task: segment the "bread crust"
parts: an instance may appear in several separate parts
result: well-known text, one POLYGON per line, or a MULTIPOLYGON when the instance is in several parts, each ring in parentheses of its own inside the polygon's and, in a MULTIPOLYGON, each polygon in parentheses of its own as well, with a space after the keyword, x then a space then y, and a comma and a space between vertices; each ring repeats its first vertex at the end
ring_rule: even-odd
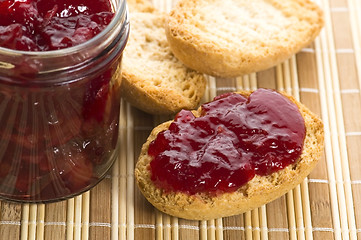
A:
POLYGON ((323 13, 319 7, 309 0, 225 0, 221 1, 213 0, 180 0, 168 16, 166 27, 166 35, 174 55, 190 68, 211 75, 221 77, 235 77, 267 69, 285 60, 312 42, 319 33, 324 23, 323 13))
POLYGON ((134 0, 130 8, 134 10, 130 14, 131 27, 129 40, 124 52, 122 64, 122 97, 132 105, 150 114, 172 114, 182 109, 193 109, 197 107, 204 93, 206 85, 206 81, 204 75, 187 67, 174 56, 170 49, 164 32, 165 16, 163 13, 157 11, 146 4, 142 1, 134 0))
MULTIPOLYGON (((316 165, 322 154, 324 145, 324 133, 322 121, 306 107, 289 95, 281 93, 295 103, 304 119, 306 128, 306 133, 303 151, 297 162, 267 176, 262 176, 256 175, 254 178, 234 192, 219 194, 215 196, 205 193, 198 193, 194 195, 190 195, 180 192, 166 192, 156 187, 150 179, 150 164, 152 157, 147 154, 149 145, 156 137, 158 133, 168 128, 172 121, 166 122, 154 128, 146 142, 143 146, 135 169, 135 175, 136 181, 140 190, 149 202, 158 209, 173 216, 193 220, 206 220, 235 215, 239 214, 260 206, 278 198, 302 182, 305 177, 309 174, 316 165)), ((200 116, 201 108, 193 112, 196 117, 200 116)), ((241 91, 240 94, 247 96, 252 92, 241 91)))

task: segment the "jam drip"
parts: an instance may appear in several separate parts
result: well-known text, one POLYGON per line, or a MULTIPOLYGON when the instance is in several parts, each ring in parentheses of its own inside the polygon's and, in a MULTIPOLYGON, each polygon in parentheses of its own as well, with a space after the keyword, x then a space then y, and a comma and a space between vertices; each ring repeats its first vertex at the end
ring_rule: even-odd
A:
POLYGON ((191 194, 202 192, 213 193, 234 191, 252 179, 256 174, 263 176, 271 174, 296 162, 302 152, 305 135, 305 126, 303 118, 296 105, 276 91, 265 89, 258 89, 248 97, 233 93, 225 94, 217 97, 211 102, 202 105, 202 115, 196 118, 190 111, 183 110, 178 113, 168 129, 159 133, 156 139, 150 144, 148 154, 154 158, 150 163, 151 177, 152 181, 160 188, 170 191, 179 191, 191 194))

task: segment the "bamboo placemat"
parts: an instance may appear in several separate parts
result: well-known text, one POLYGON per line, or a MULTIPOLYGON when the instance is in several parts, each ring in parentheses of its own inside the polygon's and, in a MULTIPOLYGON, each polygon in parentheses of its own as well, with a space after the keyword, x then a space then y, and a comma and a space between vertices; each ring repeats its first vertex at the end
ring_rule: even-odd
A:
MULTIPOLYGON (((360 96, 361 80, 361 0, 316 0, 325 12, 326 26, 313 44, 283 63, 269 70, 233 79, 222 79, 209 77, 204 102, 222 93, 244 89, 271 88, 288 91, 323 119, 325 128, 325 146, 324 157, 313 172, 297 187, 282 197, 266 205, 241 215, 208 221, 190 221, 168 216, 154 209, 141 195, 134 182, 133 170, 141 147, 153 127, 169 118, 169 116, 152 116, 131 107, 123 101, 120 133, 121 139, 121 153, 111 172, 102 182, 89 192, 70 200, 49 204, 16 204, 0 201, 0 239, 49 239, 53 240, 62 239, 72 240, 85 239, 199 239, 203 240, 242 239, 356 239, 361 236, 361 168, 360 160, 361 152, 361 100, 360 96)), ((170 0, 153 0, 154 5, 161 10, 168 11, 174 3, 170 0)))

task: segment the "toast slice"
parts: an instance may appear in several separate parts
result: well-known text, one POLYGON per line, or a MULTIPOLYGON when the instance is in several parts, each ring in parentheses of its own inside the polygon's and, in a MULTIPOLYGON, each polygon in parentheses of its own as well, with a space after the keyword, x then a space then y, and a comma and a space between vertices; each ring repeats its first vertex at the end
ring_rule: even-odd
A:
MULTIPOLYGON (((280 197, 303 181, 316 165, 322 155, 324 143, 324 133, 322 121, 306 107, 291 96, 281 93, 295 103, 304 119, 306 131, 302 153, 296 162, 282 169, 265 176, 256 175, 249 181, 234 192, 227 192, 215 195, 204 193, 189 194, 161 189, 156 186, 151 179, 150 164, 152 158, 148 153, 148 149, 151 142, 156 138, 158 133, 169 128, 172 121, 166 122, 154 128, 147 140, 143 145, 135 170, 136 181, 140 190, 149 202, 161 211, 177 217, 194 220, 206 220, 240 214, 247 211, 260 206, 280 197)), ((201 113, 201 107, 196 111, 192 112, 197 118, 201 113)), ((239 92, 245 96, 249 96, 252 92, 239 92)))
POLYGON ((124 52, 122 63, 122 96, 132 105, 142 110, 151 114, 171 114, 183 109, 193 109, 197 107, 205 91, 206 83, 204 75, 188 68, 174 56, 169 47, 165 34, 164 26, 165 22, 165 14, 157 11, 147 1, 131 0, 129 4, 130 17, 131 27, 129 40, 124 52))
POLYGON ((180 0, 169 14, 166 26, 166 35, 173 53, 186 65, 191 68, 207 74, 222 77, 234 77, 267 69, 285 60, 312 42, 319 33, 324 23, 323 14, 320 8, 310 0, 225 0, 221 1, 215 0, 180 0))

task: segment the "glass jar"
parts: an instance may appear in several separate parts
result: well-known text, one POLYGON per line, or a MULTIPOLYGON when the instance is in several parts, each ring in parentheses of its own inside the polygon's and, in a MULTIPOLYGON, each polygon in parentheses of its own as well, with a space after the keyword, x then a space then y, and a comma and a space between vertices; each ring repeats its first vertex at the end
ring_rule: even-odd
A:
POLYGON ((118 129, 120 109, 121 58, 129 33, 129 25, 125 0, 114 0, 112 3, 115 10, 114 17, 108 26, 91 40, 75 46, 59 50, 40 52, 29 52, 12 50, 0 47, 0 198, 14 201, 27 202, 46 202, 64 199, 77 195, 89 189, 98 183, 105 175, 112 165, 117 156, 118 146, 118 129))

